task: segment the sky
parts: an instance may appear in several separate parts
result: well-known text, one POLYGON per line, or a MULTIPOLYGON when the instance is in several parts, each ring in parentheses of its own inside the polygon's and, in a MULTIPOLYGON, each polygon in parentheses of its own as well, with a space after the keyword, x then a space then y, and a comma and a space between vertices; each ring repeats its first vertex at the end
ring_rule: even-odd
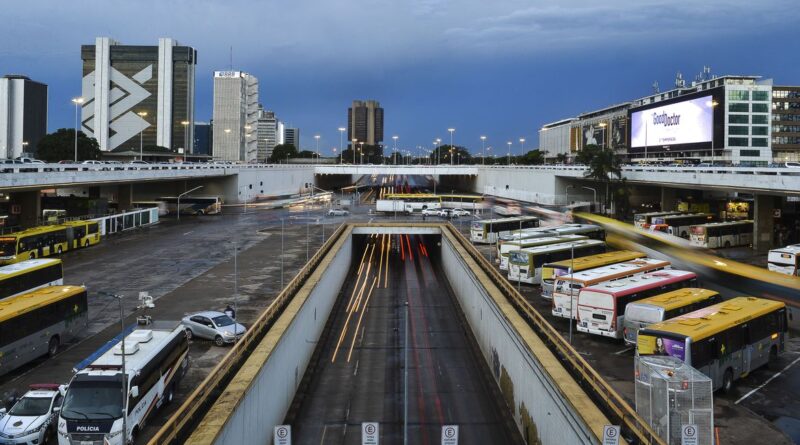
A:
POLYGON ((800 40, 796 36, 800 15, 796 0, 707 0, 688 2, 657 0, 567 0, 551 1, 529 0, 278 0, 136 0, 28 0, 4 2, 0 42, 0 74, 23 74, 49 85, 49 130, 74 126, 74 108, 69 99, 80 94, 81 70, 80 45, 94 43, 95 37, 106 36, 128 45, 157 45, 159 37, 171 37, 197 50, 196 120, 209 121, 212 111, 213 71, 230 68, 232 47, 233 68, 254 74, 260 82, 260 101, 289 125, 301 128, 302 148, 314 149, 314 134, 320 134, 320 151, 328 155, 339 143, 338 127, 346 126, 347 108, 353 99, 377 99, 385 109, 385 140, 391 147, 393 134, 398 136, 398 147, 415 151, 417 146, 431 147, 437 137, 449 142, 448 128, 455 128, 454 142, 480 153, 482 134, 495 152, 506 153, 506 141, 514 141, 514 153, 522 149, 519 138, 526 138, 525 151, 538 146, 538 129, 546 123, 650 94, 655 80, 663 91, 672 87, 677 71, 690 81, 708 65, 714 74, 760 75, 779 84, 800 85, 800 40))

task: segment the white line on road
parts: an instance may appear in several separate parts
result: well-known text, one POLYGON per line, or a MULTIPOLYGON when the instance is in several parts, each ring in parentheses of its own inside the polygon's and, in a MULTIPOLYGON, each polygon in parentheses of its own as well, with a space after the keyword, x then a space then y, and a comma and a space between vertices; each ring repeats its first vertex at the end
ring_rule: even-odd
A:
POLYGON ((617 352, 615 352, 615 355, 621 355, 630 351, 634 348, 632 347, 628 347, 628 348, 621 350, 617 352))
POLYGON ((192 231, 194 230, 187 232, 183 234, 184 236, 189 234, 194 232, 192 231))
POLYGON ((359 364, 359 362, 361 361, 357 360, 354 371, 354 374, 352 375, 356 376, 358 372, 359 364))
POLYGON ((796 363, 800 361, 800 357, 799 357, 793 361, 782 370, 772 376, 759 386, 747 393, 736 401, 735 404, 739 404, 742 401, 761 389, 773 380, 778 377, 796 363))

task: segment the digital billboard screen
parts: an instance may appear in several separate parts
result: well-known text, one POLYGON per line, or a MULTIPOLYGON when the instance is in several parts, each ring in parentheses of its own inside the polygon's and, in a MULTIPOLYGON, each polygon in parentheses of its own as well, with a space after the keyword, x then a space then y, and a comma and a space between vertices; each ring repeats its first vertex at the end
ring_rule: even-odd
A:
POLYGON ((672 145, 712 142, 713 138, 713 116, 712 95, 633 112, 631 116, 631 147, 663 146, 672 145))

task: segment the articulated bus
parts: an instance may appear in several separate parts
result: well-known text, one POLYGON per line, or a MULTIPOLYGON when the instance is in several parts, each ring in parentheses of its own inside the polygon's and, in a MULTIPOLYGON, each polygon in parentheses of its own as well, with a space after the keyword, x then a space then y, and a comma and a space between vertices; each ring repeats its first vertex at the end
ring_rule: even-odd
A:
POLYGON ((633 260, 561 276, 555 280, 552 305, 552 315, 559 317, 577 319, 577 303, 579 294, 582 289, 605 283, 632 277, 642 274, 671 268, 671 263, 667 261, 649 258, 640 258, 633 260))
POLYGON ((509 241, 500 243, 497 249, 498 255, 497 260, 501 270, 508 270, 509 258, 510 251, 523 250, 535 247, 587 239, 587 237, 579 235, 565 235, 563 236, 552 236, 539 238, 529 239, 521 241, 509 241))
POLYGON ((768 256, 768 269, 771 271, 792 276, 800 276, 800 244, 795 245, 790 245, 783 248, 770 250, 768 256))
POLYGON ((579 258, 563 260, 558 262, 545 264, 542 269, 541 289, 543 298, 550 299, 553 294, 554 280, 560 276, 592 269, 633 260, 646 257, 646 254, 634 251, 623 250, 621 251, 614 251, 579 258))
POLYGON ((509 253, 509 281, 519 281, 531 284, 539 284, 541 280, 541 272, 544 264, 560 261, 572 257, 573 251, 576 258, 598 254, 606 251, 605 242, 598 240, 579 240, 573 242, 554 244, 514 251, 509 253))
POLYGON ((0 267, 0 299, 4 299, 31 292, 40 288, 50 286, 59 285, 63 285, 63 272, 61 260, 55 259, 34 259, 0 267))
POLYGON ((626 344, 635 345, 637 341, 638 330, 650 325, 674 318, 718 303, 722 301, 719 292, 698 288, 683 288, 644 299, 627 305, 625 309, 625 315, 623 327, 623 337, 626 344))
POLYGON ((678 236, 685 239, 689 239, 690 228, 696 225, 708 223, 713 219, 713 215, 702 213, 696 213, 692 214, 684 214, 668 216, 655 217, 649 229, 653 231, 659 231, 667 233, 674 236, 678 236))
POLYGON ((180 211, 181 214, 200 215, 214 215, 222 213, 222 199, 218 196, 207 196, 203 197, 193 196, 180 197, 179 201, 177 197, 161 197, 157 200, 166 203, 167 211, 171 214, 180 211), (180 203, 180 209, 178 209, 178 200, 180 203))
POLYGON ((665 212, 657 212, 639 213, 634 215, 634 227, 641 229, 648 229, 652 223, 653 218, 667 216, 678 215, 683 214, 683 212, 675 211, 669 211, 665 212))
POLYGON ((726 248, 740 246, 748 246, 752 244, 753 240, 753 220, 741 220, 743 221, 720 222, 695 225, 690 228, 691 236, 690 241, 692 245, 707 248, 726 248))
POLYGON ((625 309, 628 304, 651 296, 686 287, 697 287, 697 278, 694 273, 686 271, 667 269, 600 284, 582 289, 579 294, 577 306, 578 318, 577 331, 618 339, 622 338, 625 309))
POLYGON ((490 244, 498 241, 500 235, 516 230, 539 227, 539 218, 535 217, 511 217, 509 218, 489 219, 473 221, 471 225, 470 236, 470 241, 474 243, 479 243, 490 244))
POLYGON ((660 355, 676 357, 711 378, 713 390, 729 391, 733 385, 733 381, 764 365, 775 367, 779 353, 784 352, 787 329, 787 317, 785 303, 753 297, 737 297, 639 330, 637 342, 637 355, 660 355))
POLYGON ((44 257, 62 253, 66 251, 96 244, 100 241, 100 236, 98 223, 94 221, 70 221, 59 225, 41 226, 22 231, 0 236, 0 265, 10 264, 25 260, 44 257))
POLYGON ((81 286, 50 286, 0 301, 0 376, 44 355, 54 356, 57 352, 60 345, 68 342, 83 332, 88 324, 88 303, 86 289, 81 286))

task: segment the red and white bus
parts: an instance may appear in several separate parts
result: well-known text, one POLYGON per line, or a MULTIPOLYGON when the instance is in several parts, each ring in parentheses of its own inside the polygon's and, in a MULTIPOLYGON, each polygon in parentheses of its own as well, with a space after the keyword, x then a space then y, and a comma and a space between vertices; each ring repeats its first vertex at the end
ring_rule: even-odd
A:
POLYGON ((577 310, 578 314, 577 331, 619 339, 623 337, 624 312, 627 304, 649 297, 685 287, 697 287, 697 275, 687 271, 667 269, 603 283, 581 289, 578 298, 577 310))

